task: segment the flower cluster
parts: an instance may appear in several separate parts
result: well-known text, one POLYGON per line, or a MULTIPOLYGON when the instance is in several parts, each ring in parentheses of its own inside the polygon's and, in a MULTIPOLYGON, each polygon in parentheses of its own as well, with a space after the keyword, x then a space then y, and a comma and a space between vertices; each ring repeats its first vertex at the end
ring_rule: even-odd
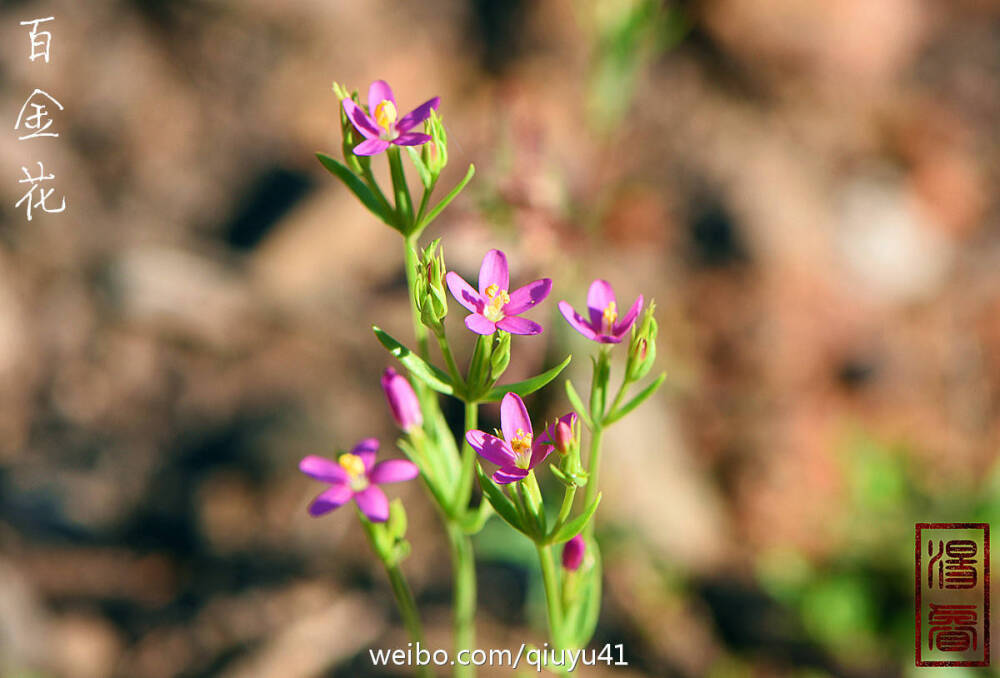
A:
MULTIPOLYGON (((421 628, 415 602, 398 564, 408 553, 405 512, 399 499, 390 502, 381 486, 420 478, 445 526, 454 573, 454 628, 456 649, 474 647, 475 566, 471 538, 494 514, 535 542, 543 574, 552 646, 583 647, 593 634, 600 597, 600 556, 592 519, 600 501, 599 482, 601 439, 605 429, 644 402, 662 384, 663 375, 629 398, 631 387, 648 374, 655 358, 657 327, 651 302, 645 309, 642 295, 620 316, 614 289, 604 280, 593 280, 588 291, 586 316, 576 312, 566 300, 557 308, 572 328, 596 344, 588 406, 567 379, 564 386, 573 409, 536 431, 524 399, 552 382, 570 362, 570 358, 526 380, 498 385, 511 360, 513 335, 531 336, 543 333, 543 325, 523 316, 549 298, 554 282, 544 277, 513 288, 507 256, 500 249, 491 249, 483 257, 475 287, 446 265, 440 239, 421 249, 419 236, 466 186, 475 167, 435 205, 431 198, 448 158, 447 139, 436 96, 400 117, 393 91, 382 79, 370 85, 366 101, 338 85, 343 162, 322 153, 317 158, 377 219, 401 233, 415 344, 412 349, 375 326, 375 336, 402 368, 386 367, 380 382, 392 418, 402 433, 396 445, 407 458, 375 462, 380 441, 367 437, 333 459, 309 454, 299 462, 301 473, 328 485, 308 506, 308 514, 320 517, 354 500, 370 545, 388 572, 401 616, 413 640, 420 640, 421 628), (468 311, 463 323, 477 338, 465 370, 460 370, 445 328, 450 295, 468 311), (611 371, 610 350, 618 343, 627 343, 625 368, 617 394, 607 397, 611 371), (441 395, 462 401, 465 419, 460 436, 453 436, 439 400, 441 395), (547 510, 538 475, 545 470, 564 492, 558 511, 547 510), (480 405, 499 402, 500 429, 490 433, 478 427, 480 405), (372 167, 372 156, 386 154, 392 190, 380 186, 372 167), (412 193, 403 163, 408 157, 422 188, 422 195, 412 193), (589 456, 581 457, 583 431, 590 432, 589 456), (438 367, 431 358, 435 340, 445 367, 438 367), (477 478, 484 498, 476 503, 473 496, 477 478), (551 550, 562 543, 561 568, 551 550), (488 476, 482 466, 487 463, 498 467, 488 476)), ((472 676, 466 668, 456 670, 456 676, 472 676)))

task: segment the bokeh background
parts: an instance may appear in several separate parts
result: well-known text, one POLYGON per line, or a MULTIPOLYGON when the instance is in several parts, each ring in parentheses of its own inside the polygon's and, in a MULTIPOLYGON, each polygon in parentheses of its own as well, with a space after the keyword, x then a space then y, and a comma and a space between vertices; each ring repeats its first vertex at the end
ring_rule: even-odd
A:
MULTIPOLYGON (((585 389, 589 347, 554 312, 559 298, 581 306, 590 279, 607 277, 623 297, 656 298, 666 388, 607 436, 599 530, 605 558, 605 603, 595 643, 624 643, 629 667, 581 670, 580 675, 711 677, 913 676, 913 523, 1000 519, 1000 476, 995 465, 1000 399, 1000 134, 1000 4, 991 0, 712 0, 670 3, 653 0, 426 0, 420 3, 235 0, 4 1, 0 8, 0 276, 0 674, 19 678, 376 676, 366 648, 405 645, 384 579, 350 514, 310 520, 304 509, 319 488, 295 470, 304 453, 329 453, 375 434, 389 451, 396 436, 377 382, 389 360, 367 329, 376 322, 401 338, 409 331, 399 236, 372 219, 314 159, 314 151, 340 152, 333 79, 364 91, 374 78, 392 82, 403 111, 436 94, 452 141, 445 188, 476 163, 477 178, 427 235, 444 237, 448 265, 472 278, 486 248, 506 249, 517 280, 554 277, 554 295, 533 316, 548 328, 542 337, 517 339, 509 379, 520 378, 572 351, 570 374, 585 389), (16 140, 16 112, 36 86, 62 102, 54 139, 16 140), (20 168, 42 160, 67 212, 24 220, 20 168), (24 20, 53 15, 51 63, 31 62, 24 20)), ((479 536, 480 646, 504 648, 544 637, 532 551, 494 522, 479 536)), ((437 647, 448 647, 448 573, 441 530, 417 483, 394 488, 409 507, 413 555, 405 562, 437 647)), ((530 403, 544 417, 567 410, 561 388, 553 386, 530 403)))

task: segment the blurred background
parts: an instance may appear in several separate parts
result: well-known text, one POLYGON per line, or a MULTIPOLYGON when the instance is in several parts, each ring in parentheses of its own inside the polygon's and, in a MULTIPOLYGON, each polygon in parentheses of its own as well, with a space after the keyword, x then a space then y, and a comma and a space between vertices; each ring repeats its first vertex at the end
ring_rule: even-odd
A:
MULTIPOLYGON (((335 79, 363 92, 374 78, 392 83, 402 112, 437 94, 451 143, 443 193, 475 162, 477 177, 425 237, 444 237, 448 265, 472 280, 487 248, 507 250, 516 282, 550 275, 555 292, 533 315, 547 333, 516 340, 509 380, 521 378, 571 352, 570 376, 586 389, 590 346, 557 316, 558 299, 582 307, 590 279, 606 277, 628 303, 639 293, 657 301, 665 389, 607 435, 599 532, 605 560, 605 603, 595 643, 624 643, 629 667, 580 670, 580 675, 711 677, 913 677, 913 522, 1000 520, 1000 476, 994 460, 1000 433, 1000 203, 1000 4, 991 0, 711 0, 673 3, 650 0, 426 0, 420 3, 235 0, 4 1, 0 8, 0 98, 7 130, 0 138, 0 675, 21 678, 378 676, 366 648, 406 645, 386 583, 352 515, 310 519, 304 509, 320 488, 295 470, 301 455, 333 453, 373 434, 393 456, 396 433, 377 381, 389 359, 367 329, 376 322, 400 338, 410 335, 400 241, 315 162, 315 150, 340 155, 335 79), (16 114, 35 87, 61 101, 50 138, 17 141, 16 114), (24 218, 22 169, 42 160, 67 211, 24 218), (26 20, 49 16, 52 62, 30 61, 26 20)), ((544 638, 536 566, 528 544, 493 521, 477 540, 480 582, 479 646, 505 648, 544 638)), ((440 527, 417 483, 391 490, 407 502, 413 555, 405 562, 436 647, 448 647, 449 579, 440 527)), ((541 419, 567 411, 561 388, 552 386, 528 403, 541 419)), ((463 362, 470 346, 454 304, 450 318, 463 362)))

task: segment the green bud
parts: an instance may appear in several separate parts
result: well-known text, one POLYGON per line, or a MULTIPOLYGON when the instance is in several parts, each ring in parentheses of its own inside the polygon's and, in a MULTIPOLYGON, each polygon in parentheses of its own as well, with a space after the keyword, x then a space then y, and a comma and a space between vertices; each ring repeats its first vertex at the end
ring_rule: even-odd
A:
POLYGON ((439 238, 426 247, 421 255, 414 292, 416 305, 420 313, 422 322, 435 333, 440 334, 443 328, 442 322, 448 311, 445 279, 446 269, 442 250, 439 238))
POLYGON ((432 110, 431 115, 425 123, 425 132, 432 137, 431 141, 423 145, 421 153, 421 159, 435 181, 447 164, 448 159, 447 142, 447 135, 441 118, 437 111, 432 110))
POLYGON ((404 537, 407 530, 407 518, 404 506, 399 498, 395 498, 390 504, 388 520, 386 526, 389 537, 394 541, 400 540, 404 537))
POLYGON ((509 365, 510 359, 511 336, 508 332, 498 331, 496 343, 491 358, 491 379, 495 382, 502 375, 509 365))
POLYGON ((656 340, 658 332, 658 325, 654 317, 655 303, 651 302, 645 311, 640 321, 633 328, 630 341, 626 370, 626 378, 630 381, 638 381, 648 374, 654 364, 656 356, 656 340))

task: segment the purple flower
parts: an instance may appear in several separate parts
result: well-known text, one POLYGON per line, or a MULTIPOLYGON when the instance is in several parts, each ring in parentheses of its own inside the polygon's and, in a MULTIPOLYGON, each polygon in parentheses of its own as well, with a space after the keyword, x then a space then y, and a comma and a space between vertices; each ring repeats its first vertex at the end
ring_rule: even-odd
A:
POLYGON ((394 97, 391 89, 385 81, 379 80, 372 83, 368 95, 368 114, 350 98, 343 99, 342 104, 347 115, 356 129, 366 138, 353 149, 355 154, 361 156, 370 156, 383 152, 393 144, 401 146, 416 146, 431 141, 432 137, 427 134, 409 131, 414 127, 427 119, 432 111, 437 109, 440 101, 439 97, 435 97, 425 102, 401 118, 397 118, 398 114, 394 97))
POLYGON ((534 440, 531 423, 524 404, 520 397, 513 393, 507 393, 501 403, 501 426, 503 439, 479 430, 471 430, 466 433, 466 440, 482 457, 500 467, 492 476, 493 480, 499 484, 505 484, 521 480, 526 477, 529 471, 546 458, 553 448, 544 433, 538 440, 534 440))
POLYGON ((418 475, 418 468, 407 460, 389 460, 373 464, 380 443, 372 437, 360 441, 350 452, 340 454, 336 461, 313 455, 306 456, 299 464, 300 471, 313 478, 330 484, 329 488, 316 497, 307 510, 313 516, 320 516, 337 508, 353 498, 362 512, 373 522, 385 522, 389 514, 389 503, 384 493, 377 485, 411 480, 418 475))
POLYGON ((585 552, 585 542, 583 536, 579 534, 565 543, 562 553, 562 564, 565 569, 569 571, 576 571, 582 563, 585 552))
POLYGON ((420 404, 412 387, 407 379, 395 371, 392 367, 387 367, 381 379, 381 384, 384 391, 394 419, 404 432, 408 432, 414 428, 422 425, 423 421, 420 404))
POLYGON ((640 294, 627 314, 619 320, 618 310, 613 289, 607 281, 597 279, 590 285, 587 301, 589 319, 585 319, 572 308, 568 302, 561 300, 558 306, 562 314, 570 325, 584 336, 600 343, 620 343, 634 323, 643 303, 643 298, 640 294))
POLYGON ((472 312, 465 320, 466 326, 475 333, 482 335, 491 335, 498 329, 514 334, 525 335, 534 335, 542 333, 542 327, 537 323, 517 316, 543 301, 551 291, 552 281, 547 278, 537 280, 509 293, 509 271, 506 256, 501 250, 489 250, 483 259, 478 280, 479 288, 478 292, 455 272, 449 272, 445 278, 450 291, 457 301, 472 312))

